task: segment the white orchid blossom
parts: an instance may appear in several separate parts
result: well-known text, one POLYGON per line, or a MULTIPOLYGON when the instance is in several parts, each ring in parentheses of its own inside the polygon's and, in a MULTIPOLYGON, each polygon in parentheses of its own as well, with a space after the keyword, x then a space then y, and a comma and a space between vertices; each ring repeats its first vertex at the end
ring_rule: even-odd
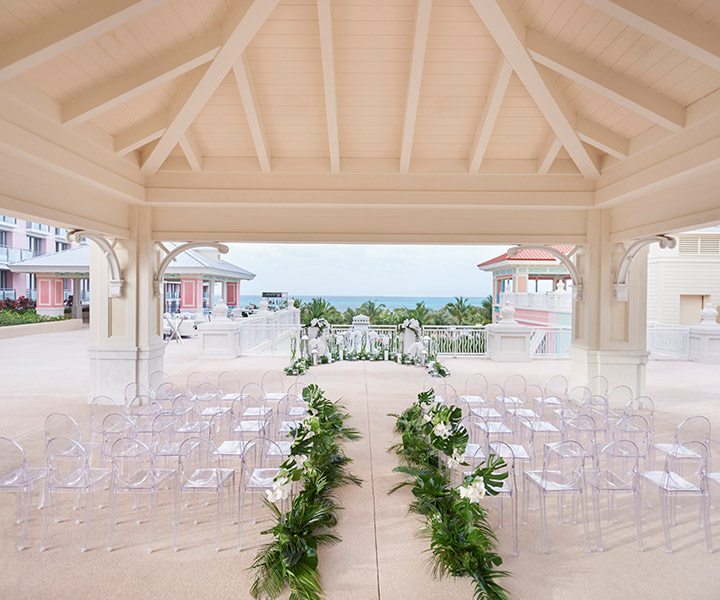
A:
POLYGON ((431 415, 427 414, 427 413, 423 415, 422 420, 423 423, 429 423, 433 420, 432 419, 431 415))
POLYGON ((482 498, 486 495, 486 490, 483 478, 477 475, 472 481, 465 485, 462 485, 457 488, 461 498, 466 498, 473 502, 479 503, 482 498))
POLYGON ((273 483, 273 488, 270 490, 266 490, 266 496, 268 500, 273 503, 286 500, 290 494, 292 483, 287 476, 281 475, 276 478, 273 483))
POLYGON ((441 422, 436 425, 433 429, 433 433, 438 437, 445 438, 449 437, 452 433, 452 429, 448 424, 441 422))
POLYGON ((462 461, 462 457, 456 448, 454 448, 452 456, 448 460, 448 464, 450 468, 455 469, 461 466, 462 461))

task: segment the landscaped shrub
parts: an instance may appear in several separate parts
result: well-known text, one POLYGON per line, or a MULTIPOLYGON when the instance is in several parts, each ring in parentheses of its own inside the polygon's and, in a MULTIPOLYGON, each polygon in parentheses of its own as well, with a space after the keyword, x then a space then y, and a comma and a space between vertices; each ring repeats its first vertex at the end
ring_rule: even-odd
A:
POLYGON ((0 310, 0 327, 5 326, 18 325, 32 323, 66 320, 66 316, 52 317, 38 315, 33 308, 27 308, 22 310, 8 310, 6 309, 0 310))
POLYGON ((0 311, 6 310, 13 311, 24 312, 33 309, 35 309, 36 305, 35 301, 24 296, 21 296, 17 299, 12 299, 0 300, 0 311))

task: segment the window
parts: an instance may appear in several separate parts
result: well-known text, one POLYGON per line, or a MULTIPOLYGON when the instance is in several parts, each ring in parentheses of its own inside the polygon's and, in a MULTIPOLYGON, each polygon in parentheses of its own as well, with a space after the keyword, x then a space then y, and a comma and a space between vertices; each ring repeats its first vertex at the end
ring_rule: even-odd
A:
POLYGON ((0 270, 0 289, 4 290, 9 288, 8 287, 8 271, 4 270, 0 270))
POLYGON ((30 236, 28 236, 28 249, 32 251, 34 257, 42 254, 42 239, 30 236))
POLYGON ((15 218, 3 216, 0 216, 0 222, 15 225, 17 220, 15 218))
POLYGON ((7 232, 5 231, 0 231, 0 246, 7 246, 7 232))
POLYGON ((715 235, 681 235, 679 238, 679 255, 720 255, 720 237, 715 235))
POLYGON ((55 245, 55 251, 58 252, 66 250, 69 248, 69 244, 64 242, 56 242, 55 245))
POLYGON ((33 291, 34 293, 37 289, 37 281, 36 274, 28 274, 27 277, 27 287, 28 291, 33 291))

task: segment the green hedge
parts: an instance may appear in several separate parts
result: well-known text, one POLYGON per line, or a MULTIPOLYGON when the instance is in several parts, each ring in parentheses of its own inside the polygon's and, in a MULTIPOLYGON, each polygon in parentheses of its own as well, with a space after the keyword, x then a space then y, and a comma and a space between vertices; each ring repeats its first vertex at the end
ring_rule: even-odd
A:
POLYGON ((5 326, 19 325, 23 324, 44 322, 65 320, 68 318, 64 316, 54 317, 49 317, 37 314, 34 309, 28 309, 27 311, 21 312, 10 310, 0 310, 0 327, 5 326))

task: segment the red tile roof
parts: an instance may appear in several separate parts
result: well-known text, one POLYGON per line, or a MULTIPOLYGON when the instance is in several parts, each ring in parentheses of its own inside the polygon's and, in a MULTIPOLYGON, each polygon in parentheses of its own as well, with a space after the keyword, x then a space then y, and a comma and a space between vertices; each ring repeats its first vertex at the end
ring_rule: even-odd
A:
MULTIPOLYGON (((555 257, 545 251, 533 249, 523 249, 518 252, 516 256, 511 258, 506 253, 479 264, 476 266, 482 267, 507 260, 508 261, 546 261, 555 260, 555 257)), ((551 247, 567 255, 575 246, 570 245, 552 245, 551 247)))

